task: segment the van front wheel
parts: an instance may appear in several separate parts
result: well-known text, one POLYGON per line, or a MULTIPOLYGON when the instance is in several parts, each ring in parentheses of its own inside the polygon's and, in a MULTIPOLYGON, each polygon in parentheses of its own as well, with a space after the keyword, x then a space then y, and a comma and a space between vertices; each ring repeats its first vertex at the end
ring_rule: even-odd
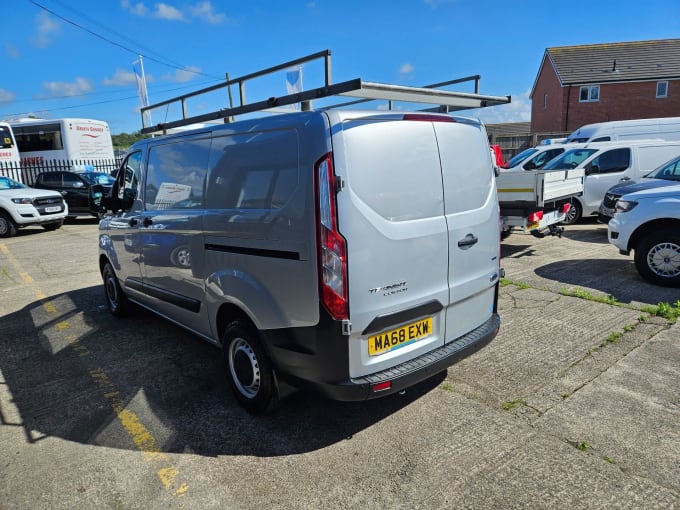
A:
POLYGON ((255 414, 262 414, 269 410, 275 403, 277 399, 271 363, 263 348, 257 331, 252 327, 240 321, 233 321, 227 327, 223 336, 223 354, 230 387, 236 399, 249 412, 255 414))

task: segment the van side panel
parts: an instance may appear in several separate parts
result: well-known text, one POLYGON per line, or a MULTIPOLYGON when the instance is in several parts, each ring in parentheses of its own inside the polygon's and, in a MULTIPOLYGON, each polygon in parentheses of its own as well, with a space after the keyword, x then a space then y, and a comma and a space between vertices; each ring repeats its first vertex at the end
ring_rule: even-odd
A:
POLYGON ((260 330, 311 326, 318 323, 318 284, 316 262, 316 232, 314 227, 313 186, 312 171, 314 162, 330 149, 326 141, 328 128, 321 114, 268 118, 264 129, 256 122, 244 124, 248 129, 214 131, 213 135, 206 189, 206 209, 203 221, 205 249, 205 274, 207 297, 213 318, 223 303, 232 303, 242 309, 260 330))

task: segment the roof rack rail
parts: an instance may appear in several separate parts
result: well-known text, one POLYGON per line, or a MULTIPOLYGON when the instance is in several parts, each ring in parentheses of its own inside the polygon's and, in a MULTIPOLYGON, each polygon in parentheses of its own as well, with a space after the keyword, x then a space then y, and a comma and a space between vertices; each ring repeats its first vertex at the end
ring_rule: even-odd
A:
POLYGON ((415 87, 368 82, 358 78, 334 84, 331 83, 330 49, 319 52, 237 78, 229 79, 221 83, 141 108, 143 134, 166 132, 170 129, 222 119, 228 123, 234 116, 300 103, 302 110, 311 110, 311 101, 332 96, 355 97, 359 100, 329 106, 321 109, 336 108, 373 100, 388 100, 390 110, 394 101, 429 104, 437 106, 427 111, 447 112, 464 109, 470 109, 511 103, 511 96, 500 96, 482 95, 478 93, 479 75, 458 79, 422 87, 415 87), (247 81, 323 58, 325 66, 325 77, 324 86, 278 97, 271 97, 263 101, 247 103, 245 95, 245 85, 247 81), (228 87, 231 100, 231 85, 238 85, 240 104, 208 113, 188 117, 186 103, 188 99, 228 87), (175 103, 181 103, 182 119, 146 126, 145 113, 164 106, 169 106, 175 103), (438 89, 441 87, 475 79, 475 93, 465 93, 438 89))

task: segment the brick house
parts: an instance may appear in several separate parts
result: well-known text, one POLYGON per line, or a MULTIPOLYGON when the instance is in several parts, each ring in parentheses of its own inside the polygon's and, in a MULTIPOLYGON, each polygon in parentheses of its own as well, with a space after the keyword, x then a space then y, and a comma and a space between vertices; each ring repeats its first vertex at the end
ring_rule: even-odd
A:
POLYGON ((532 101, 531 132, 550 132, 571 131, 589 123, 626 119, 680 116, 680 39, 658 40, 547 48, 543 58, 530 95, 532 101))

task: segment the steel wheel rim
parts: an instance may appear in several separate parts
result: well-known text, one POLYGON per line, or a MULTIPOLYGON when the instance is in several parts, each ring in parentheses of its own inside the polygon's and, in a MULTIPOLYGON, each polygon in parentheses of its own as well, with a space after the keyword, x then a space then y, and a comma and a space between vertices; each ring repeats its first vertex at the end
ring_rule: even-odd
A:
POLYGON ((105 285, 107 297, 110 303, 112 308, 117 308, 118 304, 118 290, 116 285, 115 276, 108 270, 106 276, 106 281, 105 285))
POLYGON ((257 394, 259 390, 261 382, 261 377, 258 360, 253 350, 247 341, 241 338, 237 338, 230 344, 228 356, 230 375, 239 392, 248 398, 254 398, 257 394))
POLYGON ((669 278, 680 276, 680 246, 671 242, 658 243, 650 249, 647 256, 647 265, 652 272, 660 277, 669 278))

